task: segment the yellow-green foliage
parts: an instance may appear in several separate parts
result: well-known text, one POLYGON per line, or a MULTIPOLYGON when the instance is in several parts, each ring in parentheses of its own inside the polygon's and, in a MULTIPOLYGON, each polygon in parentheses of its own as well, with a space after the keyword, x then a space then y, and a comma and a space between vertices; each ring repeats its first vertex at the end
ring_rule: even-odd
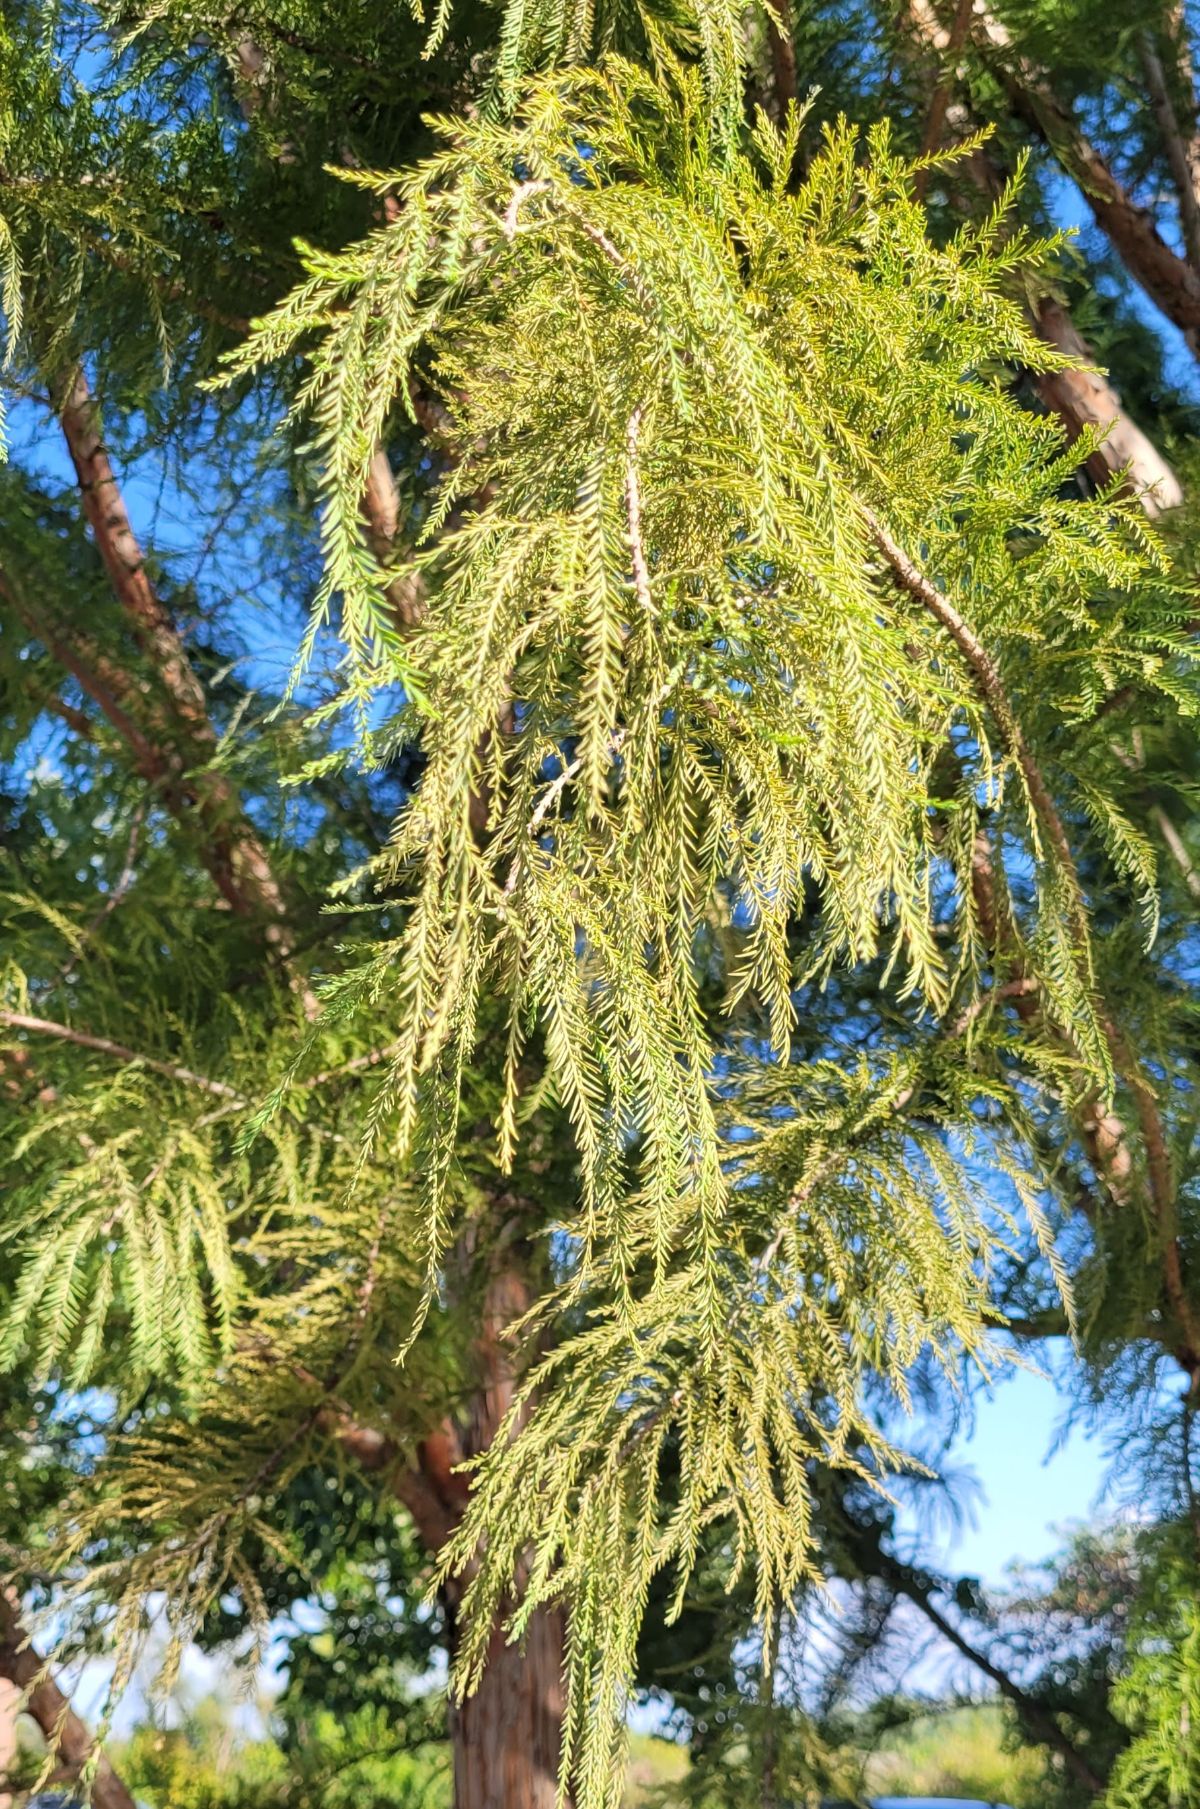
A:
POLYGON ((319 1715, 299 1748, 286 1754, 271 1738, 245 1740, 230 1727, 198 1724, 194 1719, 180 1732, 144 1726, 115 1751, 124 1777, 136 1795, 153 1809, 446 1809, 450 1802, 449 1751, 440 1745, 405 1751, 386 1715, 361 1709, 340 1726, 334 1716, 319 1715))
MULTIPOLYGON (((808 1466, 818 1461, 876 1472, 897 1461, 861 1408, 862 1377, 882 1373, 902 1395, 915 1357, 983 1350, 988 1268, 1003 1236, 962 1169, 983 1140, 1035 1221, 1046 1180, 1020 1142, 1016 1099, 954 1047, 986 1048, 992 1014, 978 984, 980 929, 964 877, 985 804, 1038 870, 1022 933, 1050 1018, 1068 1026, 1084 1067, 1071 1077, 1049 1043, 1040 1054, 1065 1088, 1108 1086, 1077 878, 1017 749, 1011 719, 1049 764, 1057 737, 1125 677, 1178 690, 1179 612, 1133 503, 1062 501, 1068 457, 1056 427, 1017 406, 1006 369, 1048 362, 1002 284, 1040 251, 994 218, 936 249, 882 128, 864 145, 835 128, 797 189, 791 183, 800 120, 758 126, 740 149, 714 138, 702 78, 675 68, 661 79, 615 60, 536 83, 514 123, 437 121, 443 149, 414 172, 352 178, 396 195, 395 221, 340 254, 308 253, 309 281, 258 327, 235 369, 306 349, 312 370, 300 403, 326 461, 324 613, 338 593, 356 707, 399 678, 416 700, 383 734, 418 738, 428 765, 373 873, 412 900, 403 934, 335 995, 337 1013, 388 999, 399 1041, 373 1115, 422 1173, 429 1301, 455 1221, 449 1195, 464 1074, 477 1058, 484 1005, 508 1019, 499 1161, 519 1147, 525 1040, 541 1038, 549 1083, 570 1114, 580 1156, 580 1200, 562 1204, 571 1260, 536 1322, 587 1307, 530 1377, 512 1427, 481 1461, 472 1507, 442 1561, 447 1572, 474 1560, 458 1686, 474 1685, 495 1614, 530 1546, 536 1553, 513 1633, 543 1599, 570 1604, 569 1701, 563 1763, 587 1806, 615 1800, 624 1697, 650 1578, 672 1565, 685 1585, 703 1525, 730 1517, 733 1575, 752 1562, 762 1611, 809 1572, 808 1466), (402 647, 361 534, 359 497, 379 430, 416 381, 452 407, 457 464, 436 517, 477 501, 413 566, 431 592, 427 619, 402 647), (796 983, 876 958, 943 1028, 901 1056, 786 1066, 796 983), (980 637, 1010 690, 1002 710, 957 640, 879 562, 879 518, 980 637), (658 1471, 667 1440, 679 1443, 681 1498, 663 1511, 658 1471), (798 972, 793 933, 812 887, 821 913, 798 972), (471 797, 488 798, 487 838, 471 822, 471 797)), ((1154 881, 1149 845, 1112 798, 1112 752, 1085 730, 1055 777, 1140 892, 1154 881)))
POLYGON ((1135 1629, 1141 1636, 1129 1669, 1114 1692, 1114 1706, 1131 1730, 1133 1741, 1117 1762, 1105 1801, 1114 1809, 1182 1809, 1196 1801, 1200 1788, 1200 1610, 1191 1587, 1194 1570, 1168 1573, 1167 1586, 1172 1594, 1158 1615, 1135 1629))
MULTIPOLYGON (((990 1281, 1020 1234, 1052 1256, 1036 1109, 1104 1099, 1113 1084, 1085 900, 1050 798, 1152 915, 1153 855, 1122 804, 1130 781, 1096 708, 1126 683, 1190 706, 1181 600, 1131 498, 1063 499, 1065 482, 1087 450, 1017 403, 1010 371, 1053 361, 1006 291, 1041 249, 994 217, 937 247, 886 132, 832 127, 797 183, 798 115, 733 136, 712 128, 712 77, 662 58, 658 75, 625 60, 540 77, 511 121, 488 109, 434 124, 440 149, 412 170, 349 179, 392 195, 394 217, 342 252, 306 250, 307 279, 233 358, 231 378, 301 354, 309 364, 298 410, 321 464, 325 569, 313 629, 335 615, 348 650, 345 698, 311 714, 313 740, 348 705, 367 760, 411 742, 424 762, 385 848, 354 881, 379 885, 391 925, 368 959, 325 985, 325 1014, 305 1040, 293 994, 242 1022, 233 965, 185 1035, 174 1003, 133 1028, 119 984, 96 1019, 141 1052, 98 1081, 95 1055, 61 1038, 62 1100, 27 1138, 4 1229, 25 1269, 3 1354, 88 1378, 115 1323, 138 1370, 184 1392, 186 1412, 146 1418, 116 1450, 67 1529, 83 1587, 121 1600, 117 1632, 131 1650, 148 1596, 163 1590, 181 1640, 227 1586, 264 1608, 246 1546, 285 1555, 272 1500, 348 1413, 404 1445, 439 1421, 467 1330, 439 1318, 448 1248, 480 1215, 481 1175, 537 1205, 545 1284, 525 1324, 535 1361, 507 1426, 478 1464, 468 1512, 441 1555, 442 1572, 469 1570, 456 1687, 476 1682, 499 1611, 515 1637, 541 1602, 569 1608, 564 1776, 582 1809, 611 1809, 624 1787, 623 1720, 648 1589, 665 1570, 680 1602, 705 1534, 721 1522, 728 1579, 750 1573, 764 1619, 814 1571, 811 1474, 832 1465, 881 1487, 902 1459, 881 1432, 870 1390, 906 1401, 914 1364, 989 1363, 990 1281), (415 384, 442 402, 453 465, 410 571, 429 596, 421 625, 403 636, 362 533, 363 482, 380 436, 415 384), (1017 1065, 969 875, 985 832, 1010 926, 1004 956, 1040 994, 1017 1065), (798 1054, 798 1004, 852 971, 888 996, 878 1035, 798 1054), (939 615, 897 572, 893 542, 947 602, 939 615), (261 1095, 257 1139, 238 1133, 261 1095)), ((3 998, 18 1016, 37 995, 15 967, 3 998)), ((327 739, 301 786, 340 760, 327 739)))

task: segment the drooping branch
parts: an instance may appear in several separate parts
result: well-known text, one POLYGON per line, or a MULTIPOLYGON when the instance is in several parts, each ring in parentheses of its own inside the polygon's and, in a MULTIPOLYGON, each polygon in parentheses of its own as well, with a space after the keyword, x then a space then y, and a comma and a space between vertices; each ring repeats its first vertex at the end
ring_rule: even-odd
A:
POLYGON ((637 404, 629 418, 626 434, 625 498, 628 536, 635 591, 640 607, 646 615, 652 617, 657 614, 652 589, 642 530, 641 489, 638 466, 638 441, 643 412, 642 404, 637 404))
MULTIPOLYGON (((1089 938, 1087 912, 1070 842, 1047 782, 1027 740, 995 661, 954 605, 907 556, 869 509, 865 516, 874 541, 900 587, 920 602, 947 632, 971 670, 981 699, 988 707, 1007 752, 1020 769, 1035 816, 1058 861, 1068 888, 1071 926, 1081 961, 1089 938)), ((1127 1086, 1134 1102, 1146 1165, 1150 1204, 1159 1237, 1166 1299, 1183 1342, 1173 1350, 1195 1387, 1200 1387, 1200 1319, 1186 1284, 1179 1238, 1178 1211, 1165 1125, 1158 1098, 1106 1001, 1095 998, 1097 1020, 1115 1071, 1127 1086)), ((1076 1115, 1087 1150, 1118 1206, 1132 1199, 1133 1160, 1127 1127, 1113 1105, 1094 1096, 1079 1107, 1076 1115)), ((971 881, 977 912, 993 947, 1017 946, 1011 927, 1003 923, 987 839, 977 837, 973 852, 971 881)), ((1028 991, 1013 1000, 1019 1016, 1028 1021, 1043 1014, 1039 995, 1028 991)), ((1055 1036, 1075 1054, 1079 1051, 1072 1025, 1051 1024, 1055 1036)))
POLYGON ((873 540, 889 566, 896 582, 925 608, 946 631, 970 668, 980 695, 990 711, 1005 745, 1021 771, 1036 819, 1060 863, 1070 891, 1072 920, 1082 946, 1087 940, 1087 919, 1070 842, 1045 778, 1029 746, 994 659, 949 598, 943 594, 897 544, 881 521, 868 509, 866 518, 873 540))

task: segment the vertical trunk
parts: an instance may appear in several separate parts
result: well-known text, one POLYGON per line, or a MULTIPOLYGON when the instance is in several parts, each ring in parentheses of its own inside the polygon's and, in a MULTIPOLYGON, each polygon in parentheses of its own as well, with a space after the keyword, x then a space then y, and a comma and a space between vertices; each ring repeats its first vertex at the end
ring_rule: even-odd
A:
MULTIPOLYGON (((561 1610, 543 1610, 533 1617, 521 1646, 507 1644, 501 1623, 492 1628, 487 1665, 477 1692, 451 1712, 455 1809, 555 1809, 564 1702, 565 1619, 561 1610)), ((504 1264, 487 1281, 476 1348, 479 1381, 470 1403, 463 1443, 465 1456, 473 1456, 490 1446, 513 1402, 518 1373, 513 1346, 504 1334, 528 1309, 531 1297, 518 1241, 502 1235, 495 1242, 505 1253, 504 1264)), ((455 1598, 448 1599, 452 1639, 455 1598)), ((516 1216, 506 1231, 518 1229, 516 1216)))
POLYGON ((452 1711, 450 1727, 454 1770, 454 1809, 555 1809, 562 1728, 564 1629, 562 1613, 543 1611, 534 1616, 522 1648, 506 1644, 499 1626, 493 1632, 487 1668, 477 1692, 452 1711))

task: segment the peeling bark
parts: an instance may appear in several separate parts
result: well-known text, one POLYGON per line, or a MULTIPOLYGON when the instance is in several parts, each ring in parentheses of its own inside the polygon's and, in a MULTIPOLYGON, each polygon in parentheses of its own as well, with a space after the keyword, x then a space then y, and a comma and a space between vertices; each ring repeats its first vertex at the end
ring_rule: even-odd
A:
POLYGON ((1182 504, 1183 494, 1178 478, 1147 436, 1122 411, 1120 399, 1104 372, 1095 366, 1094 355, 1063 306, 1048 297, 1040 302, 1032 319, 1040 338, 1075 361, 1072 368, 1043 373, 1037 379, 1038 391, 1047 407, 1062 420, 1072 442, 1086 429, 1095 428, 1106 434, 1103 444, 1087 463, 1089 474, 1098 485, 1107 481, 1118 471, 1126 471, 1128 486, 1135 491, 1151 520, 1182 504))

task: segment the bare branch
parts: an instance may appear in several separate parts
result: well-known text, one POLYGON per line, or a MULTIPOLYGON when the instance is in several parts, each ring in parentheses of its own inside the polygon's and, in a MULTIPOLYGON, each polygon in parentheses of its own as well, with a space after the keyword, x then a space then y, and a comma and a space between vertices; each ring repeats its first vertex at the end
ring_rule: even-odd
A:
POLYGON ((1139 37, 1140 57, 1152 106, 1167 160, 1175 186, 1181 229, 1188 257, 1194 268, 1200 271, 1200 200, 1197 195, 1193 170, 1177 117, 1174 103, 1153 33, 1148 28, 1139 37))
POLYGON ((71 1026, 0 1007, 0 1025, 30 1034, 46 1036, 105 1055, 125 1063, 139 1066, 220 1097, 242 1104, 249 1103, 237 1089, 182 1066, 140 1053, 109 1038, 94 1035, 71 1026))
POLYGON ((1098 1797, 1105 1786, 1086 1758, 1064 1732, 1057 1719, 984 1652, 977 1648, 935 1603, 933 1584, 913 1567, 880 1552, 879 1569, 884 1581, 916 1606, 949 1644, 991 1681, 1012 1705, 1028 1737, 1056 1752, 1073 1776, 1098 1797))

